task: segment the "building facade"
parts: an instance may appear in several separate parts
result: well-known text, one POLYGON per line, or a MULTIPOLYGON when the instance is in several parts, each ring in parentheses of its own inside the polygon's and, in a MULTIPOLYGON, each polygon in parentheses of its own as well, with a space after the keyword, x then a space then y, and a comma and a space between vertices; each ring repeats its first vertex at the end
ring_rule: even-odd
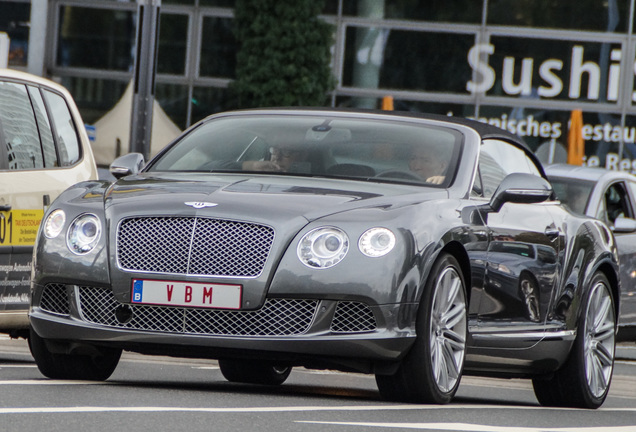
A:
MULTIPOLYGON (((636 172, 636 40, 634 32, 635 0, 447 0, 439 3, 425 0, 326 0, 321 18, 333 24, 334 38, 332 68, 337 84, 329 99, 331 106, 380 108, 383 96, 392 96, 396 110, 420 111, 481 119, 522 136, 544 161, 563 161, 572 111, 583 111, 582 135, 585 142, 585 164, 636 172)), ((1 0, 0 5, 0 29, 11 36, 10 67, 48 76, 64 84, 72 93, 87 123, 94 123, 117 103, 131 79, 135 47, 137 2, 121 0, 1 0)), ((232 107, 228 86, 235 76, 236 41, 233 32, 234 0, 162 0, 155 99, 181 130, 209 115, 232 107)))

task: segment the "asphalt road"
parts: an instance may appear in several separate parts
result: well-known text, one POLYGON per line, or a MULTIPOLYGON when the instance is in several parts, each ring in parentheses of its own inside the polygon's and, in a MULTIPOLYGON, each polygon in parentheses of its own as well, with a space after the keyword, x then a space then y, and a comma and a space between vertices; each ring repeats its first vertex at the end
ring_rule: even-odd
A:
POLYGON ((396 404, 380 400, 373 376, 295 369, 286 383, 279 387, 269 387, 233 384, 225 381, 214 361, 187 360, 126 354, 112 377, 105 383, 46 380, 37 370, 24 340, 12 340, 0 338, 0 431, 7 431, 240 431, 274 432, 291 431, 323 432, 420 430, 425 431, 524 432, 619 432, 636 431, 636 344, 620 345, 610 396, 600 410, 548 409, 538 406, 529 382, 524 380, 504 380, 464 377, 454 403, 442 406, 396 404))

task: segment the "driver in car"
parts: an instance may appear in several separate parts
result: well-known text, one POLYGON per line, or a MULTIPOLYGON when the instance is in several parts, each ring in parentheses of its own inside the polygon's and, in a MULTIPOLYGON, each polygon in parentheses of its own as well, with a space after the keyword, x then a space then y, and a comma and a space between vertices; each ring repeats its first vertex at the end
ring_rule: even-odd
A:
POLYGON ((307 153, 305 150, 297 149, 281 146, 273 146, 269 148, 270 160, 248 161, 244 161, 242 164, 242 169, 248 171, 271 171, 284 172, 288 171, 292 164, 305 161, 307 157, 307 153))
POLYGON ((237 161, 221 160, 214 160, 206 163, 199 169, 241 170, 246 171, 269 172, 287 172, 295 164, 303 163, 307 160, 308 154, 306 150, 291 148, 287 146, 278 145, 269 148, 269 158, 254 160, 237 161))

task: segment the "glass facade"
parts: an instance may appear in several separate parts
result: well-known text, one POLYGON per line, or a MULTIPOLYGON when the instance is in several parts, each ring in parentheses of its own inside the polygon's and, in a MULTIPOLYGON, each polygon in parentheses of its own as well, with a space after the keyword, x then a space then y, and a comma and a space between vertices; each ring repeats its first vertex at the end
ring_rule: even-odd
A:
POLYGON ((29 0, 24 1, 4 1, 0 2, 0 32, 6 33, 10 39, 9 56, 8 63, 9 67, 22 67, 27 65, 28 48, 30 10, 31 6, 29 0))
POLYGON ((85 7, 60 5, 59 10, 59 19, 56 33, 57 49, 55 65, 61 67, 69 67, 124 71, 132 70, 133 58, 133 50, 135 43, 135 19, 133 11, 112 9, 106 10, 95 7, 85 7))
MULTIPOLYGON (((523 137, 544 161, 563 161, 572 110, 583 110, 585 149, 587 163, 636 172, 636 41, 634 28, 636 0, 448 0, 440 3, 427 0, 325 0, 321 18, 334 25, 332 68, 337 84, 329 99, 332 106, 380 108, 384 97, 392 96, 395 109, 428 112, 474 118, 497 125, 523 137)), ((235 0, 162 0, 155 98, 172 121, 182 130, 210 114, 233 108, 233 99, 228 87, 236 75, 236 54, 239 48, 233 32, 235 0)), ((119 100, 132 76, 136 33, 137 3, 132 0, 48 0, 47 53, 45 70, 72 92, 87 123, 94 123, 119 100)), ((31 2, 27 0, 0 1, 0 30, 11 34, 12 67, 27 69, 26 56, 17 55, 28 50, 29 29, 28 24, 31 2)))
POLYGON ((157 73, 162 74, 184 75, 186 72, 186 66, 188 50, 189 30, 189 16, 184 14, 166 14, 160 15, 160 26, 159 43, 157 65, 157 73))
POLYGON ((236 63, 235 54, 238 48, 237 43, 232 30, 233 21, 230 17, 202 16, 201 37, 202 42, 199 59, 199 76, 204 77, 211 77, 234 78, 235 74, 236 63))
POLYGON ((624 33, 628 31, 629 21, 630 0, 585 1, 573 0, 488 0, 487 5, 487 24, 520 27, 546 28, 581 31, 615 32, 624 33))

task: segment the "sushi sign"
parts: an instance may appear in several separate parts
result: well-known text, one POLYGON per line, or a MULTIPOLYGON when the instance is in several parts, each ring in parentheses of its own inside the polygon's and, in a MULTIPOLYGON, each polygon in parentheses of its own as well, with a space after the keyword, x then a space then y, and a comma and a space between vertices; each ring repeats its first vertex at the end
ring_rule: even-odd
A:
MULTIPOLYGON (((576 45, 571 48, 571 56, 566 60, 554 58, 547 59, 538 64, 532 56, 521 59, 509 56, 505 57, 501 69, 501 87, 504 93, 510 96, 530 96, 533 92, 533 84, 539 97, 548 99, 556 97, 566 91, 568 99, 577 100, 582 97, 590 101, 598 100, 601 93, 601 86, 605 86, 605 94, 608 101, 618 101, 621 76, 621 70, 622 50, 617 48, 610 50, 608 69, 605 74, 597 62, 584 60, 584 46, 576 45), (587 82, 587 89, 583 88, 584 77, 587 82), (563 70, 569 68, 569 74, 563 70), (565 68, 567 62, 569 67, 565 68), (521 62, 519 67, 517 62, 521 62)), ((488 55, 495 54, 495 46, 491 44, 476 44, 468 52, 468 62, 473 72, 473 79, 467 82, 466 89, 471 93, 485 93, 492 89, 495 84, 498 72, 488 63, 488 55)), ((636 102, 636 92, 632 92, 631 100, 636 102)), ((636 71, 636 63, 631 70, 636 71)))

